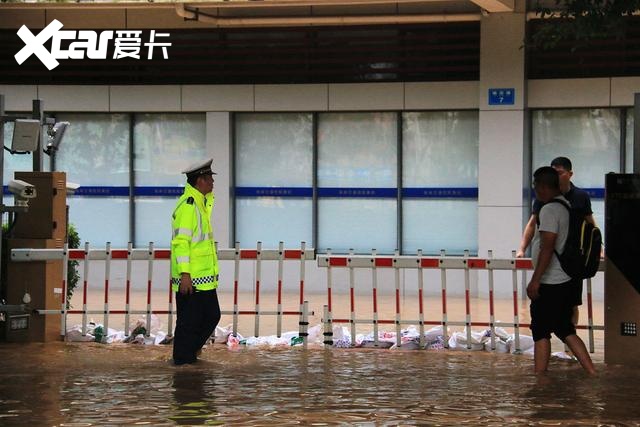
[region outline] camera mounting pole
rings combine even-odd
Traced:
[[[42,127],[45,123],[44,114],[44,108],[42,100],[37,99],[33,100],[32,109],[32,118],[40,121],[41,127],[40,135],[38,139],[38,145],[33,153],[33,171],[38,172],[42,171],[43,165],[43,154],[42,150],[45,145],[46,140],[47,136],[47,132],[43,131]]]

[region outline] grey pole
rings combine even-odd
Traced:
[[[633,138],[634,136],[633,149],[633,173],[640,174],[640,93],[635,93],[634,98],[634,131]]]
[[[0,94],[0,190],[2,193],[2,198],[0,198],[0,261],[2,258],[2,242],[3,238],[2,221],[4,214],[4,185],[3,181],[4,165],[4,128],[5,124],[4,119],[5,112],[4,95]],[[0,288],[3,292],[5,291],[2,285],[2,267],[0,262]],[[0,295],[0,299],[5,295]]]
[[[43,154],[42,149],[44,146],[43,141],[45,141],[46,136],[46,132],[43,131],[42,126],[44,123],[44,113],[43,102],[38,99],[33,100],[32,118],[39,120],[41,124],[40,135],[38,139],[38,144],[35,151],[33,153],[33,171],[38,172],[42,171],[43,167]]]

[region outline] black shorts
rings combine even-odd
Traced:
[[[534,341],[538,341],[542,339],[551,339],[551,332],[564,342],[565,338],[576,333],[575,327],[572,322],[572,317],[575,298],[575,289],[571,282],[567,282],[562,284],[541,284],[538,298],[531,302],[530,308],[531,320],[531,329]]]
[[[582,305],[583,295],[583,283],[584,281],[580,279],[576,279],[578,280],[573,280],[569,283],[572,288],[573,300],[573,306],[578,306]]]

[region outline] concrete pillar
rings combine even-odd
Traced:
[[[212,169],[216,173],[214,186],[215,204],[212,219],[212,224],[214,231],[214,236],[220,248],[233,247],[231,236],[232,228],[233,208],[231,204],[232,176],[231,124],[230,112],[207,112],[206,117],[206,132],[208,155],[213,157]]]
[[[487,250],[492,249],[495,258],[508,257],[519,244],[523,223],[523,187],[524,175],[529,173],[527,143],[524,137],[526,126],[526,115],[525,52],[523,46],[525,35],[525,2],[517,0],[515,12],[501,13],[491,13],[481,18],[481,42],[479,98],[479,192],[478,200],[479,214],[479,256],[486,256]],[[498,105],[490,105],[489,92],[491,88],[511,89],[515,91],[513,101]]]

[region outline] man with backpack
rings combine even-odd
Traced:
[[[543,203],[538,216],[537,232],[534,232],[532,244],[533,275],[527,287],[527,294],[531,300],[530,310],[531,316],[531,328],[534,341],[534,373],[543,374],[547,370],[551,352],[551,332],[568,345],[583,368],[590,374],[595,374],[595,369],[583,341],[576,334],[576,330],[572,320],[572,314],[575,295],[571,284],[573,279],[564,271],[557,253],[563,254],[569,233],[570,214],[566,207],[570,203],[561,195],[558,172],[553,167],[540,167],[534,174],[534,189],[538,200]]]
[[[556,170],[558,174],[561,193],[570,204],[572,209],[576,211],[583,216],[586,221],[595,226],[590,198],[587,192],[575,186],[571,181],[573,174],[571,161],[566,157],[556,157],[551,161],[550,166]],[[526,250],[530,243],[535,233],[537,219],[543,202],[536,198],[533,205],[532,214],[524,230],[520,246],[515,257],[524,257]],[[582,305],[583,285],[583,279],[574,279],[571,285],[574,297],[574,303],[572,319],[574,325],[578,325],[579,315],[579,306]]]

